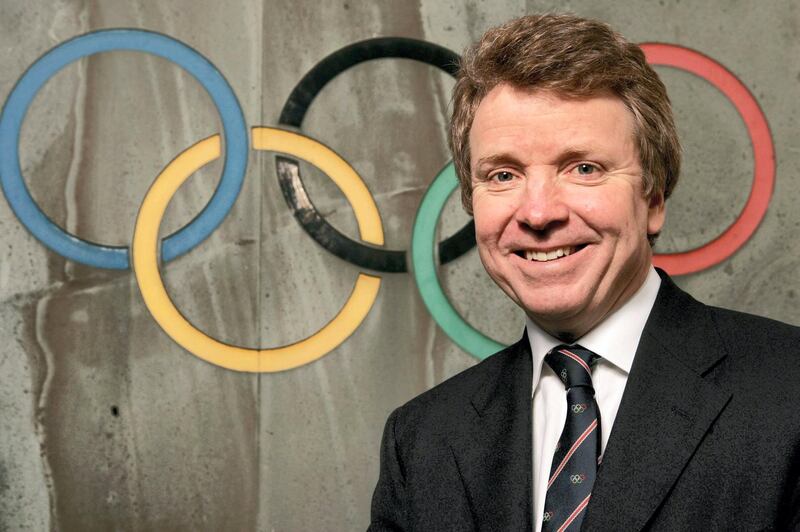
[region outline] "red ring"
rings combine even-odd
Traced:
[[[650,64],[674,67],[694,74],[707,81],[719,90],[730,100],[745,123],[753,150],[754,164],[754,176],[749,196],[743,210],[733,224],[713,240],[695,249],[684,252],[654,255],[654,264],[673,275],[680,275],[698,272],[720,263],[735,253],[753,234],[765,215],[773,192],[775,177],[775,159],[772,138],[766,118],[755,99],[742,82],[723,66],[712,59],[694,50],[673,44],[657,43],[647,43],[640,45]]]

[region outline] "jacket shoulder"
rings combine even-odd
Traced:
[[[760,388],[762,394],[770,394],[769,390],[778,390],[786,386],[794,388],[800,377],[800,327],[756,315],[714,307],[708,307],[723,341],[738,370],[739,375],[742,380]]]
[[[392,415],[395,422],[398,439],[414,438],[424,434],[430,436],[443,435],[463,421],[464,415],[485,397],[493,394],[495,389],[517,372],[523,357],[530,357],[529,350],[526,346],[528,336],[524,336],[520,341],[492,355],[475,365],[447,379],[439,384],[415,397],[395,410]]]
[[[749,343],[767,343],[776,342],[780,344],[789,342],[797,346],[800,339],[800,327],[761,316],[717,307],[706,306],[713,315],[722,335]]]
[[[460,406],[468,402],[471,396],[484,385],[487,380],[502,370],[507,358],[511,355],[509,347],[490,356],[476,364],[452,376],[433,387],[413,398],[399,408],[408,414],[421,413],[430,410],[448,409],[456,405]]]

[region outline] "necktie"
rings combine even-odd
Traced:
[[[553,348],[544,359],[565,384],[567,400],[567,418],[553,458],[545,503],[542,531],[578,531],[585,515],[585,509],[588,504],[595,479],[600,451],[600,413],[594,397],[591,375],[591,369],[599,356],[578,345],[561,345]]]

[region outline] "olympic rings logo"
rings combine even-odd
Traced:
[[[0,119],[0,185],[14,214],[37,240],[65,258],[98,268],[125,269],[132,267],[147,309],[166,333],[190,353],[219,366],[240,371],[269,372],[290,369],[318,359],[337,347],[358,328],[376,301],[382,277],[360,272],[351,294],[338,314],[321,330],[298,343],[276,348],[252,349],[225,344],[198,330],[181,315],[164,288],[159,269],[159,256],[165,263],[195,248],[221,224],[239,195],[247,168],[248,134],[240,104],[227,81],[211,62],[189,46],[166,35],[138,29],[115,29],[90,32],[59,44],[35,61],[18,81],[5,102]],[[78,59],[98,53],[121,50],[136,51],[161,57],[184,69],[202,85],[217,108],[222,124],[222,134],[205,138],[182,152],[158,175],[145,196],[137,216],[131,248],[91,243],[65,231],[46,216],[29,193],[21,172],[18,152],[20,131],[29,106],[40,89],[55,73]],[[449,337],[464,350],[481,359],[504,347],[469,325],[451,305],[437,277],[437,263],[450,262],[475,246],[474,226],[471,222],[436,246],[436,228],[445,203],[459,184],[451,162],[432,181],[422,200],[412,230],[410,258],[405,251],[385,249],[382,222],[374,200],[361,176],[335,151],[305,135],[277,127],[251,127],[252,149],[278,152],[276,174],[287,203],[306,232],[328,251],[362,268],[383,273],[405,272],[410,261],[416,285],[431,316]],[[747,241],[762,220],[772,195],[775,174],[774,147],[765,116],[746,87],[719,63],[693,50],[670,44],[643,44],[643,48],[651,64],[677,67],[706,79],[730,99],[745,122],[754,152],[754,181],[745,208],[731,227],[713,241],[693,251],[656,256],[655,263],[674,274],[697,272],[725,260]],[[362,61],[384,58],[406,58],[426,63],[454,75],[459,57],[452,51],[429,42],[403,38],[377,38],[351,44],[325,58],[300,80],[282,109],[278,125],[301,129],[306,111],[316,96],[332,78]],[[169,201],[183,182],[200,168],[221,156],[221,139],[227,147],[220,181],[206,207],[188,224],[158,243],[158,229]],[[355,211],[361,243],[350,239],[333,228],[316,209],[303,184],[297,159],[302,159],[326,173],[342,191]]]
[[[585,480],[587,475],[583,474],[576,474],[574,475],[570,475],[569,479],[571,483],[577,485],[582,484]]]
[[[581,403],[579,404],[575,404],[571,405],[571,411],[576,414],[580,414],[586,411],[588,407],[589,406],[585,403]]]
[[[546,522],[544,523],[551,521],[554,516],[554,513],[551,511],[545,511],[543,515],[543,522]]]

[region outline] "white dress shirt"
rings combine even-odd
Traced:
[[[592,373],[592,381],[600,413],[601,443],[601,454],[605,450],[644,326],[654,304],[661,282],[656,270],[652,267],[642,287],[624,305],[589,332],[575,342],[601,356]],[[533,503],[535,532],[540,532],[548,482],[553,455],[565,423],[567,414],[566,393],[563,383],[544,361],[546,355],[554,346],[564,343],[545,332],[528,318],[526,327],[531,347],[533,366],[532,397]]]

